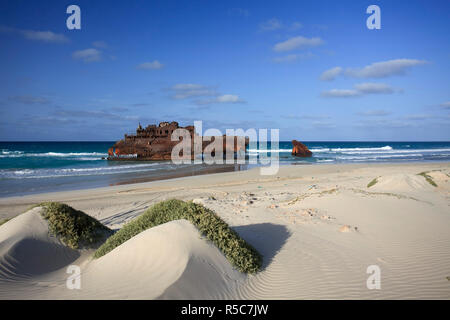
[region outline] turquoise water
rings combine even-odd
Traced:
[[[111,162],[101,159],[107,156],[107,150],[115,142],[0,142],[0,197],[61,190],[76,189],[112,185],[149,178],[154,178],[163,173],[174,172],[191,165],[176,166],[169,161],[161,162]],[[279,142],[279,147],[274,151],[279,153],[279,159],[281,164],[303,163],[308,164],[331,163],[395,162],[440,161],[450,161],[450,142],[312,142],[304,142],[313,153],[313,158],[299,158],[291,156],[292,145],[290,141]],[[263,145],[256,149],[249,148],[248,155],[259,155],[270,149],[270,142],[267,147]]]

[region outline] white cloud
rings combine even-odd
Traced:
[[[316,115],[310,114],[296,115],[291,114],[287,115],[283,115],[280,117],[287,119],[302,120],[306,119],[311,120],[319,120],[328,119],[331,117],[328,115]]]
[[[276,30],[282,28],[282,24],[281,21],[275,18],[272,18],[265,22],[260,24],[260,29],[264,31],[271,31]]]
[[[445,102],[439,105],[445,109],[450,109],[450,101],[446,101],[448,102]]]
[[[393,88],[386,84],[380,83],[361,83],[355,85],[354,88],[361,93],[366,94],[375,94],[382,93],[389,94],[394,92]]]
[[[206,89],[196,89],[192,90],[186,90],[175,93],[172,97],[175,99],[179,100],[180,99],[184,99],[192,97],[211,96],[213,96],[217,94],[214,90]]]
[[[292,30],[297,30],[303,27],[303,25],[299,22],[293,22],[290,27],[289,29]]]
[[[198,84],[177,84],[170,88],[173,90],[192,90],[206,88],[206,86]]]
[[[311,47],[319,46],[319,45],[323,44],[323,40],[320,38],[316,37],[312,38],[308,38],[301,36],[296,36],[298,37],[293,37],[285,41],[277,43],[274,47],[273,50],[277,52],[280,52],[291,51],[295,49],[301,49]]]
[[[93,46],[97,48],[104,49],[108,48],[108,44],[104,41],[94,41],[92,44]]]
[[[428,62],[424,60],[410,59],[395,59],[393,60],[384,61],[373,63],[361,68],[348,68],[344,71],[341,67],[337,67],[324,71],[319,79],[326,81],[330,81],[335,79],[338,75],[344,74],[350,77],[359,78],[383,78],[395,75],[402,75],[406,74],[409,69],[415,66],[422,65]]]
[[[272,31],[276,30],[283,29],[290,31],[294,31],[299,29],[303,27],[303,26],[300,22],[296,21],[293,22],[289,24],[288,23],[284,24],[280,20],[276,18],[272,18],[260,24],[259,27],[261,31]]]
[[[167,89],[173,92],[172,98],[177,100],[195,98],[198,100],[192,101],[199,106],[220,103],[230,103],[228,104],[244,103],[246,102],[237,95],[229,94],[221,94],[217,92],[215,87],[198,84],[188,83],[179,83]]]
[[[292,62],[303,59],[306,59],[314,57],[314,55],[310,52],[303,54],[291,54],[284,56],[274,58],[273,60],[275,63]]]
[[[184,83],[186,84],[177,84],[168,89],[173,92],[172,98],[178,100],[185,99],[193,97],[204,97],[217,96],[218,94],[214,88],[198,84]]]
[[[73,110],[58,108],[54,113],[55,116],[62,118],[71,118],[75,117],[78,118],[99,119],[116,120],[121,121],[125,120],[132,121],[140,120],[138,116],[131,115],[125,114],[127,115],[111,113],[109,111],[101,110]]]
[[[413,115],[409,115],[405,116],[405,119],[410,120],[415,120],[419,121],[423,120],[432,119],[433,117],[432,115],[426,114],[411,114]]]
[[[65,43],[70,42],[68,38],[62,34],[58,34],[51,31],[45,31],[25,30],[19,29],[1,26],[0,27],[0,32],[9,33],[13,33],[18,34],[22,36],[27,39],[31,40],[44,42],[51,43]]]
[[[240,103],[244,102],[243,100],[239,98],[240,97],[236,95],[226,94],[224,95],[218,96],[216,99],[217,102],[222,103]]]
[[[10,96],[8,100],[20,103],[27,104],[46,104],[50,103],[50,100],[44,97],[33,96],[27,95],[23,95],[21,96]]]
[[[390,115],[391,113],[387,111],[383,110],[368,110],[370,111],[359,112],[356,114],[361,116],[376,117],[382,117]]]
[[[141,64],[137,66],[138,69],[147,70],[153,70],[160,69],[164,67],[164,64],[161,63],[157,60],[152,61],[154,62],[146,62]]]
[[[360,95],[360,94],[357,90],[349,89],[330,89],[332,90],[325,91],[321,93],[321,96],[324,97],[355,97]]]
[[[101,59],[101,51],[97,49],[93,48],[87,48],[89,49],[75,51],[72,55],[73,58],[77,60],[81,60],[85,62],[91,62],[100,61]]]
[[[334,80],[337,76],[341,74],[343,70],[341,67],[334,67],[323,72],[321,76],[320,77],[321,80],[325,81],[329,81]]]
[[[312,126],[316,128],[327,129],[335,128],[337,126],[333,123],[328,121],[313,121],[312,124]]]
[[[376,118],[372,118],[374,119],[368,119],[361,121],[355,123],[354,126],[366,129],[369,128],[377,130],[394,129],[410,127],[414,125],[413,123],[407,121],[401,120],[392,120]]]
[[[26,31],[22,31],[25,37],[29,39],[34,40],[46,42],[59,42],[59,43],[63,42],[67,42],[68,40],[64,35],[55,33],[50,31],[42,31],[24,30]]]
[[[362,83],[354,85],[354,89],[332,89],[321,93],[321,97],[338,97],[343,98],[356,97],[368,94],[390,94],[396,92],[393,88],[386,84],[380,83]]]
[[[396,60],[391,60],[373,63],[362,68],[351,68],[346,70],[346,74],[353,77],[362,78],[381,78],[388,77],[394,75],[404,75],[411,67],[425,64],[427,62],[423,60],[411,59],[394,59]]]
[[[194,102],[198,105],[203,105],[220,103],[227,104],[232,104],[243,103],[247,102],[239,97],[240,96],[229,94],[226,94],[215,97],[214,99],[212,99],[198,100]]]

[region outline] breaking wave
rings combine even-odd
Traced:
[[[76,153],[72,152],[66,153],[56,152],[34,153],[26,153],[23,151],[17,151],[1,150],[0,153],[0,158],[6,158],[29,157],[86,157],[90,156],[95,157],[105,157],[109,155],[107,153],[91,152],[84,152]]]
[[[167,167],[171,163],[146,163],[144,164],[122,165],[107,166],[103,167],[79,168],[44,169],[32,169],[10,170],[0,170],[0,179],[11,179],[34,178],[45,178],[60,177],[79,176],[102,175],[124,173],[132,173],[157,170],[160,167],[166,165]]]
[[[394,149],[390,146],[386,146],[382,147],[378,147],[380,148],[375,147],[371,148],[321,148],[313,149],[315,148],[309,149],[313,152],[356,152],[354,151],[360,152],[385,151],[393,150]]]

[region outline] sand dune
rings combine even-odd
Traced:
[[[201,237],[198,231],[192,224],[185,220],[177,220],[147,230],[139,234],[104,256],[91,262],[83,272],[83,297],[94,298],[128,298],[132,299],[179,298],[212,298],[227,288],[228,280],[237,280],[243,277],[240,273],[233,270],[230,264],[217,248]]]
[[[129,240],[101,258],[93,260],[91,256],[92,251],[73,250],[66,247],[53,237],[49,236],[47,222],[40,217],[40,208],[36,208],[12,220],[0,228],[1,255],[0,266],[1,287],[12,289],[15,283],[19,286],[34,286],[32,298],[65,299],[69,298],[96,299],[173,299],[180,298],[203,299],[219,298],[223,293],[229,291],[230,281],[241,281],[245,276],[234,270],[227,260],[217,248],[201,237],[197,229],[186,220],[173,221],[145,231]],[[64,269],[73,263],[82,267],[81,290],[68,290],[64,282]],[[8,290],[0,290],[0,298],[8,298]],[[52,286],[40,284],[52,282],[56,278]]]
[[[65,246],[56,238],[50,235],[47,222],[40,215],[41,208],[35,208],[9,221],[0,227],[0,280],[17,279],[24,279],[29,278],[57,270],[71,263],[79,257],[79,253]]]
[[[450,180],[450,176],[449,174],[439,170],[433,170],[426,173],[431,176],[437,183],[442,183],[447,184]]]
[[[385,175],[377,178],[377,183],[369,190],[384,192],[390,192],[413,193],[427,191],[433,191],[434,187],[427,182],[424,177],[416,174],[412,174],[398,173],[399,174]]]

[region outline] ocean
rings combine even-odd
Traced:
[[[153,180],[170,177],[177,177],[177,173],[184,172],[184,175],[193,175],[199,172],[199,165],[175,165],[169,161],[155,162],[124,161],[114,162],[101,159],[107,156],[107,149],[115,143],[111,142],[0,142],[0,197],[12,196],[55,191],[89,188]],[[303,143],[314,153],[312,158],[299,158],[291,156],[292,145],[290,141],[281,141],[277,150],[281,165],[294,164],[351,163],[421,162],[438,161],[450,161],[450,142],[318,142],[312,141]],[[246,150],[248,155],[258,155],[270,149],[270,142],[266,147]],[[233,170],[241,170],[251,166],[235,166]],[[205,165],[201,165],[202,170],[207,170]]]

